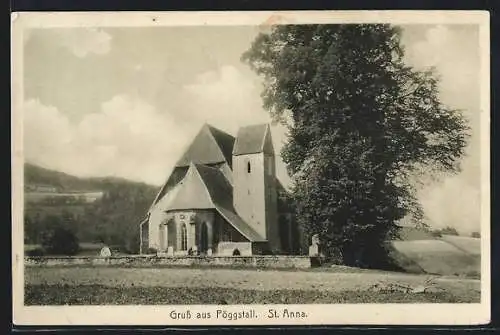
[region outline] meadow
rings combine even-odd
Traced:
[[[285,271],[252,269],[190,268],[141,268],[97,267],[80,268],[72,267],[25,267],[25,305],[98,305],[145,304],[149,305],[164,304],[270,304],[288,303],[295,304],[320,303],[438,303],[480,302],[480,281],[475,279],[408,274],[379,271],[350,269],[318,269]],[[427,291],[422,289],[428,285]]]
[[[444,236],[438,239],[430,239],[424,235],[405,241],[392,241],[392,256],[405,272],[392,272],[341,266],[323,266],[315,268],[290,270],[235,268],[156,267],[143,267],[139,268],[111,266],[79,267],[72,266],[66,267],[25,267],[25,305],[120,305],[197,304],[256,304],[359,303],[471,303],[480,301],[480,239],[456,236]],[[81,244],[81,255],[97,255],[101,246],[97,244]]]

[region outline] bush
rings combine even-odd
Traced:
[[[471,235],[472,238],[480,238],[481,236],[479,232],[472,232]]]
[[[157,254],[157,249],[153,248],[148,248],[146,251],[147,254]]]
[[[78,240],[74,232],[66,227],[62,226],[55,226],[45,233],[42,239],[42,247],[46,250],[48,254],[63,255],[75,255],[79,250],[79,245]]]
[[[28,250],[25,252],[26,256],[35,257],[43,256],[45,255],[45,251],[41,248],[35,248],[37,249]]]
[[[441,230],[441,234],[448,235],[453,235],[457,236],[459,235],[456,229],[452,227],[448,226]]]
[[[433,230],[429,233],[434,237],[442,237],[442,235],[441,230]]]

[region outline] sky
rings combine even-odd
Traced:
[[[159,186],[166,180],[176,161],[205,122],[234,135],[240,126],[271,121],[268,113],[263,109],[261,100],[262,80],[240,61],[241,54],[248,49],[260,30],[258,26],[192,27],[86,28],[50,28],[28,30],[24,42],[24,155],[26,161],[48,168],[79,176],[115,176]],[[434,227],[452,226],[464,233],[480,230],[479,181],[479,69],[480,63],[478,25],[403,25],[402,39],[408,64],[420,69],[434,67],[441,78],[440,93],[442,101],[450,107],[463,110],[472,127],[472,137],[462,164],[462,172],[427,183],[418,190],[429,224]],[[272,126],[272,134],[277,154],[286,139],[285,130],[280,126]],[[278,178],[287,185],[289,181],[283,162],[278,158],[277,167]]]

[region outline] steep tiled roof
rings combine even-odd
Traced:
[[[165,211],[176,210],[199,209],[208,209],[213,208],[233,226],[237,230],[250,241],[265,241],[265,239],[261,236],[240,217],[233,208],[233,190],[231,185],[222,172],[217,168],[204,165],[191,163],[188,170],[183,179],[170,189],[154,206],[155,210]]]
[[[207,124],[205,124],[201,129],[183,155],[176,164],[177,167],[182,166],[188,166],[192,162],[196,164],[214,164],[224,162],[231,164],[232,161],[231,156],[231,150],[234,140],[234,138],[230,135]]]
[[[176,210],[199,209],[208,209],[214,207],[212,201],[204,183],[194,165],[191,165],[184,178],[176,185],[167,192],[157,203],[156,208],[163,211]]]
[[[204,182],[211,197],[214,203],[226,207],[233,207],[233,189],[230,183],[219,169],[197,164],[196,167],[201,177]]]
[[[223,131],[212,126],[207,124],[208,127],[211,133],[218,144],[225,158],[230,167],[232,164],[232,150],[234,145],[235,139],[233,136]]]
[[[153,202],[152,206],[153,206],[167,193],[181,181],[185,176],[188,170],[189,166],[184,166],[180,167],[175,167],[168,179],[166,183],[163,185],[158,194]]]
[[[161,188],[151,206],[149,210],[151,212],[152,207],[181,180],[183,179],[187,172],[191,162],[198,164],[223,164],[227,163],[230,168],[232,164],[232,150],[235,140],[233,136],[208,124],[204,124],[197,135],[183,155],[178,161],[167,181]]]
[[[271,142],[269,126],[268,124],[259,124],[257,125],[253,125],[240,128],[237,134],[235,142],[233,149],[233,155],[237,155],[257,153],[262,152],[273,153],[272,142]]]

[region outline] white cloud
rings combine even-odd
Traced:
[[[480,196],[478,180],[480,158],[479,153],[480,144],[479,139],[479,98],[478,94],[479,80],[478,74],[479,68],[479,61],[477,56],[478,44],[477,36],[473,34],[473,30],[462,30],[440,25],[431,27],[425,32],[424,38],[418,41],[411,40],[403,35],[403,42],[406,47],[406,59],[409,64],[419,69],[434,67],[441,80],[439,86],[441,100],[448,106],[463,110],[465,116],[471,121],[472,133],[466,156],[462,162],[462,173],[445,177],[439,182],[430,184],[420,190],[419,196],[430,225],[437,227],[451,226],[463,232],[468,233],[480,230]]]
[[[54,107],[45,106],[36,100],[27,101],[24,108],[25,146],[25,159],[31,162],[79,176],[115,176],[157,184],[163,181],[182,151],[186,136],[192,136],[191,132],[180,128],[168,113],[160,113],[153,107],[141,101],[127,96],[120,95],[103,104],[99,112],[89,114],[76,124],[70,122],[66,116]]]
[[[187,96],[187,102],[190,107],[186,109],[195,120],[202,120],[211,123],[224,129],[230,132],[236,132],[239,126],[264,122],[269,122],[269,115],[262,109],[259,94],[259,88],[253,80],[252,82],[252,77],[244,76],[242,72],[233,66],[223,66],[214,71],[209,71],[201,74],[196,77],[193,83],[184,86]]]
[[[57,42],[69,49],[73,54],[80,58],[83,58],[91,54],[101,55],[106,54],[110,51],[112,36],[103,30],[95,28],[77,28],[77,29],[58,31]]]
[[[193,83],[185,86],[187,111],[191,120],[195,123],[207,122],[216,127],[235,135],[239,127],[260,123],[270,123],[271,119],[268,112],[263,110],[260,95],[260,81],[254,80],[256,76],[248,76],[234,66],[222,66],[216,70],[203,73],[197,76]],[[285,166],[279,156],[285,137],[285,129],[281,126],[272,126],[272,136],[277,157],[276,161],[278,178],[285,184],[290,183],[287,175]]]
[[[430,187],[421,191],[421,202],[425,210],[425,214],[430,220],[429,224],[433,227],[438,228],[442,228],[449,226],[456,228],[461,233],[469,234],[474,231],[480,231],[480,191],[478,187],[472,186],[462,179],[456,177],[454,178],[448,178],[435,187]]]
[[[30,100],[25,103],[25,158],[30,162],[79,176],[105,176],[110,175],[157,184],[164,182],[172,168],[203,123],[207,122],[234,135],[240,126],[271,121],[269,115],[260,106],[260,100],[256,85],[234,67],[222,67],[216,71],[204,73],[197,77],[192,84],[185,86],[184,93],[185,102],[183,109],[189,122],[180,123],[175,114],[167,112],[161,113],[152,106],[139,99],[124,95],[119,95],[102,104],[99,111],[87,114],[77,123],[71,122],[65,114],[54,107],[41,104],[38,100]],[[273,126],[273,138],[277,153],[281,148],[285,129]],[[278,172],[282,181],[287,183],[284,162],[278,161]]]
[[[455,108],[466,108],[473,107],[478,108],[474,104],[477,98],[476,92],[478,85],[478,64],[477,60],[478,40],[472,36],[463,36],[464,32],[458,30],[454,30],[446,26],[438,25],[427,29],[424,39],[417,42],[409,41],[403,37],[403,41],[406,45],[406,60],[412,65],[420,69],[435,67],[441,79],[440,91],[444,103]]]

